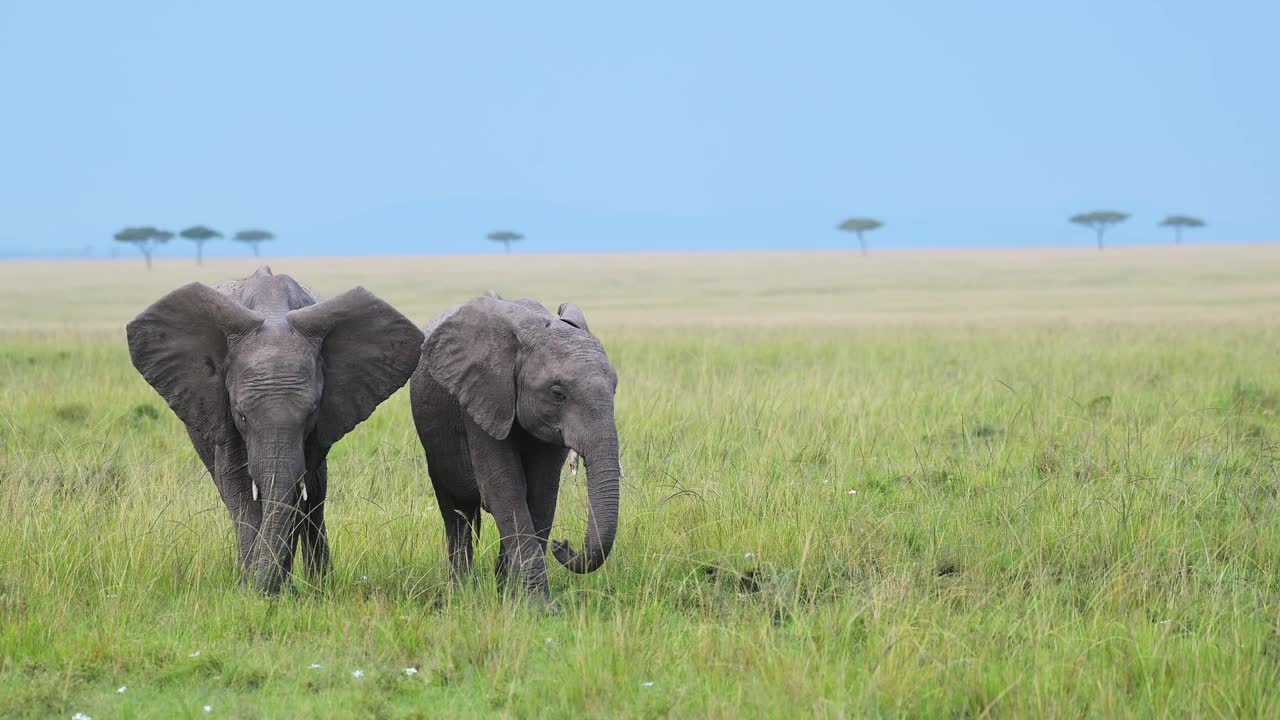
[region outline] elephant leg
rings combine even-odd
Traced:
[[[473,536],[478,536],[480,529],[480,506],[457,502],[445,495],[439,495],[438,502],[444,525],[452,579],[459,581],[471,575],[474,561]]]
[[[546,603],[550,602],[546,572],[545,553],[541,552],[527,500],[526,480],[520,456],[512,442],[496,440],[489,436],[470,419],[466,417],[472,464],[478,484],[482,489],[486,507],[496,521],[512,578]]]
[[[327,461],[321,460],[314,468],[309,470],[305,479],[308,499],[302,503],[303,516],[299,524],[304,566],[310,577],[319,579],[327,576],[332,569],[332,564],[324,516],[327,493]]]
[[[495,567],[495,574],[501,587],[518,587],[526,589],[546,603],[550,603],[544,545],[540,544],[534,529],[534,524],[527,508],[517,507],[508,515],[494,517],[502,536],[500,552]]]
[[[232,519],[234,531],[237,539],[239,565],[246,578],[253,555],[254,546],[262,520],[262,503],[254,498],[253,482],[249,473],[245,448],[242,442],[232,442],[216,446],[214,453],[214,466],[213,475],[215,483]]]
[[[472,467],[462,419],[463,411],[454,399],[421,368],[412,380],[411,396],[414,421],[426,458],[428,473],[443,522],[451,576],[455,582],[472,575],[474,565],[474,539],[480,535],[482,501]]]
[[[507,543],[500,543],[499,555],[495,564],[495,576],[500,586],[504,588],[510,576],[511,563],[511,559]]]
[[[523,456],[527,486],[526,497],[537,540],[540,547],[540,554],[545,555],[548,540],[555,516],[562,470],[569,451],[564,448],[538,443],[526,450]]]

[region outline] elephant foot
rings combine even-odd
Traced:
[[[509,588],[502,593],[509,601],[539,613],[547,615],[560,615],[562,611],[561,606],[544,590],[536,588]]]
[[[560,607],[551,597],[545,577],[539,582],[524,583],[522,589],[522,595],[545,614],[556,615],[560,614]]]
[[[292,581],[292,577],[287,577],[279,584],[274,587],[260,585],[252,576],[246,575],[241,578],[239,584],[242,589],[267,598],[275,598],[285,594],[295,596],[299,594],[299,590]]]

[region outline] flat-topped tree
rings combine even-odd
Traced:
[[[262,242],[273,240],[274,236],[271,232],[259,229],[240,230],[231,238],[235,241],[242,242],[250,245],[253,250],[254,256],[259,256],[259,247]]]
[[[524,236],[516,232],[504,230],[488,233],[487,238],[491,241],[503,243],[506,253],[509,254],[511,243],[522,240]]]
[[[195,243],[197,264],[202,266],[202,249],[204,244],[211,239],[223,237],[221,233],[206,226],[202,225],[195,225],[182,230],[179,234],[179,236]]]
[[[147,270],[150,270],[152,265],[152,254],[155,248],[162,244],[166,243],[173,237],[173,233],[150,226],[134,226],[124,228],[113,236],[115,241],[133,245],[138,248],[145,258]]]
[[[1205,226],[1206,223],[1202,220],[1191,216],[1179,215],[1170,215],[1158,224],[1161,227],[1173,227],[1175,235],[1175,244],[1182,244],[1182,232],[1184,228],[1199,228]]]
[[[847,219],[836,228],[842,231],[854,233],[857,236],[862,255],[867,255],[867,248],[863,233],[878,229],[883,226],[883,222],[870,218],[860,218],[856,217]]]
[[[1078,214],[1068,218],[1070,222],[1093,229],[1096,234],[1098,250],[1102,250],[1104,246],[1104,234],[1112,226],[1120,223],[1128,219],[1129,214],[1116,211],[1103,210]]]

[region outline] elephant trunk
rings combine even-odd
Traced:
[[[277,594],[290,573],[295,545],[294,540],[299,518],[300,485],[304,478],[305,468],[301,433],[283,429],[266,433],[262,439],[250,445],[250,471],[258,490],[258,495],[262,505],[262,522],[257,538],[251,569],[255,589],[267,594]]]
[[[557,540],[553,545],[553,554],[560,563],[573,572],[581,574],[593,572],[605,562],[612,548],[617,528],[621,471],[619,461],[618,437],[613,423],[609,422],[605,431],[578,449],[586,467],[588,488],[589,515],[583,551],[576,553],[566,541]]]

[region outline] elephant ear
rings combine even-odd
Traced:
[[[404,315],[362,287],[358,287],[334,298],[289,312],[286,317],[292,328],[319,343],[324,379],[324,385],[315,432],[317,441],[325,447],[331,446],[369,416],[377,406],[405,383],[417,365],[423,338],[422,332]]]
[[[516,363],[521,344],[519,337],[519,324],[534,317],[530,311],[520,306],[488,297],[478,297],[460,306],[438,324],[423,346],[423,357],[428,373],[455,398],[471,418],[489,435],[500,440],[507,437],[514,422],[516,406]]]
[[[576,304],[569,302],[565,302],[560,305],[557,313],[561,320],[586,332],[590,333],[585,317],[581,310]]]
[[[215,440],[221,439],[228,429],[227,394],[224,379],[225,362],[230,341],[259,327],[264,320],[262,315],[237,303],[225,295],[201,283],[191,283],[168,294],[151,305],[126,326],[128,344],[133,365],[168,404],[194,435]]]

